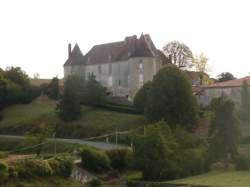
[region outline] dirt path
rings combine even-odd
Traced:
[[[15,162],[19,160],[21,160],[33,157],[35,155],[26,154],[28,155],[10,155],[6,158],[0,159],[0,162],[4,162],[8,163]]]

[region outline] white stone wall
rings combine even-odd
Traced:
[[[203,105],[204,106],[208,106],[213,98],[215,98],[219,97],[223,95],[228,97],[238,105],[241,103],[241,87],[227,87],[223,88],[204,88],[204,91],[202,95],[198,96],[198,100],[199,104]]]
[[[100,82],[103,86],[107,88],[116,96],[123,96],[133,98],[136,93],[142,85],[139,80],[140,73],[142,74],[140,78],[143,78],[143,85],[147,82],[152,80],[154,75],[156,74],[161,67],[161,62],[156,60],[155,58],[149,57],[139,57],[135,58],[130,58],[129,60],[103,64],[90,65],[82,66],[77,65],[71,66],[64,66],[64,76],[66,77],[69,75],[79,75],[83,76],[87,79],[92,74],[96,75],[96,80]],[[143,71],[141,70],[140,63],[142,67]]]

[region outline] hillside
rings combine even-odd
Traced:
[[[82,108],[82,112],[81,119],[67,123],[59,120],[55,112],[56,103],[50,100],[41,98],[36,100],[29,104],[24,104],[14,105],[7,108],[3,111],[3,118],[0,122],[0,134],[13,134],[22,135],[34,129],[39,125],[47,125],[53,128],[57,125],[58,136],[63,137],[68,137],[80,138],[101,135],[107,133],[114,132],[116,129],[121,130],[126,130],[139,127],[145,125],[145,120],[142,115],[138,115],[116,112],[100,109],[84,106]]]
[[[224,187],[249,187],[250,181],[250,172],[248,171],[230,171],[226,172],[222,171],[221,172],[217,171],[218,172],[212,172],[204,174],[181,179],[175,181],[171,181],[171,182],[180,184],[184,184],[203,185],[219,186]]]

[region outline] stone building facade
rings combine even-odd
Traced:
[[[243,83],[243,81],[246,81],[250,86],[250,76],[249,76],[242,78],[228,81],[217,83],[211,85],[203,86],[203,87],[199,94],[197,94],[199,104],[203,105],[204,106],[208,106],[213,98],[216,98],[222,96],[226,96],[232,100],[235,104],[239,106],[241,103],[241,87]]]
[[[143,33],[140,37],[134,36],[127,37],[122,41],[104,44],[96,45],[87,53],[83,55],[77,43],[71,51],[71,46],[69,43],[68,50],[69,56],[64,65],[64,77],[71,75],[83,76],[86,80],[91,74],[95,75],[97,81],[99,81],[103,86],[107,88],[112,95],[126,97],[132,99],[140,87],[145,83],[153,79],[153,77],[163,65],[169,63],[170,61],[161,51],[156,48],[149,35]]]

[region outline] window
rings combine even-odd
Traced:
[[[142,60],[140,60],[138,71],[139,75],[139,87],[142,87],[144,83],[144,72]]]
[[[121,80],[119,80],[118,83],[119,87],[121,84]]]
[[[143,78],[144,79],[142,72],[141,74],[140,72],[139,77],[139,87],[142,87],[144,82]]]
[[[108,81],[108,86],[111,87],[113,86],[113,77],[111,76],[109,76]]]
[[[112,64],[110,62],[109,67],[109,75],[112,75]]]
[[[98,68],[99,75],[100,74],[102,73],[101,65],[99,65]]]

